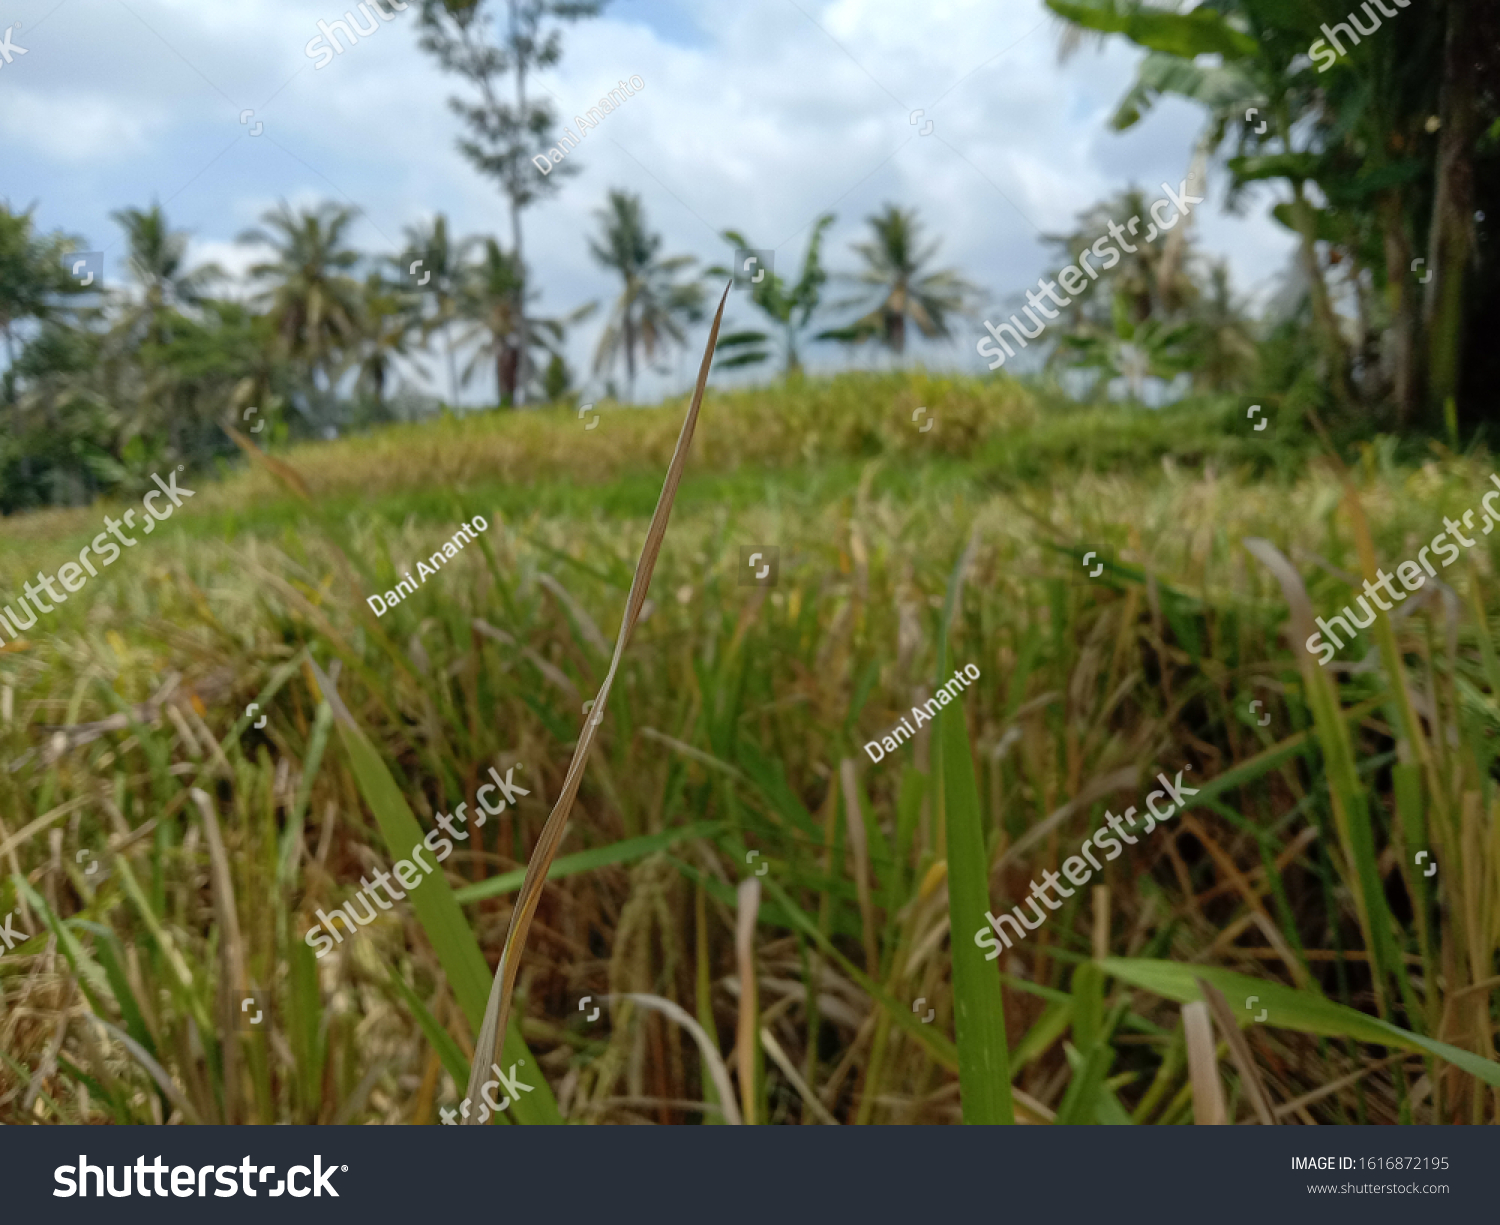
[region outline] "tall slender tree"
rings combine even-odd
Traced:
[[[1113,327],[1114,302],[1117,295],[1126,302],[1133,322],[1138,324],[1154,318],[1160,322],[1192,305],[1201,293],[1192,276],[1200,259],[1191,237],[1190,218],[1176,226],[1164,240],[1147,242],[1142,238],[1132,244],[1134,251],[1116,251],[1114,265],[1097,270],[1097,285],[1093,280],[1062,310],[1071,322]],[[1139,189],[1133,186],[1095,203],[1079,213],[1072,233],[1044,236],[1044,241],[1055,251],[1059,266],[1065,265],[1107,231],[1108,225],[1117,218],[1148,218],[1150,199]]]
[[[412,294],[423,325],[424,340],[434,333],[441,333],[446,353],[452,401],[457,402],[459,384],[452,332],[459,316],[459,297],[465,272],[465,260],[479,239],[471,237],[456,240],[450,235],[446,216],[439,212],[430,223],[407,226],[404,232],[404,252],[396,261],[398,278],[405,289]]]
[[[858,343],[872,338],[900,358],[906,350],[908,321],[927,339],[950,339],[949,321],[952,316],[968,314],[974,307],[978,290],[953,269],[931,270],[927,267],[939,248],[939,241],[923,246],[920,222],[914,210],[887,204],[882,211],[867,218],[873,238],[851,245],[866,266],[852,278],[865,289],[837,306],[868,309],[850,325],[826,334],[830,337]]]
[[[330,397],[348,354],[359,339],[363,290],[351,273],[361,259],[359,253],[347,245],[347,231],[355,215],[354,210],[328,202],[295,213],[285,201],[262,216],[263,226],[244,231],[237,241],[271,248],[272,257],[249,268],[250,281],[259,289],[254,302],[270,316],[277,354],[305,370],[310,400],[305,410],[310,417],[320,415],[311,400]]]
[[[517,304],[525,300],[525,285],[517,260],[493,238],[486,238],[479,259],[466,266],[458,295],[458,315],[471,325],[461,334],[460,342],[473,353],[460,378],[465,385],[486,362],[494,371],[501,405],[507,404],[506,395],[521,385],[522,352],[517,340],[524,334],[528,351],[545,357],[541,364],[528,360],[525,367],[531,371],[546,370],[554,358],[561,360],[560,350],[566,327],[590,314],[596,305],[590,302],[563,319],[544,318],[528,313],[523,325],[516,318]],[[545,380],[538,380],[533,373],[530,380],[545,391]]]
[[[426,373],[419,364],[413,362],[411,341],[414,335],[425,341],[429,335],[427,322],[400,289],[373,270],[365,279],[361,304],[358,374],[355,388],[369,395],[378,410],[384,408],[387,386],[400,358],[414,364],[419,373]],[[447,351],[451,364],[453,352],[450,340]]]
[[[1474,153],[1483,113],[1480,104],[1480,65],[1476,47],[1484,47],[1492,75],[1497,60],[1493,25],[1487,45],[1481,31],[1481,5],[1473,0],[1448,0],[1445,9],[1442,80],[1438,121],[1439,141],[1435,159],[1433,203],[1427,248],[1433,271],[1422,310],[1428,333],[1428,410],[1436,416],[1458,391],[1466,301],[1466,280],[1475,243]],[[1485,4],[1490,22],[1494,22],[1493,4]],[[1493,118],[1494,94],[1489,99]]]
[[[460,150],[480,172],[496,181],[509,203],[513,256],[525,278],[521,212],[559,187],[562,177],[579,169],[572,159],[543,176],[531,162],[532,156],[556,143],[556,116],[548,100],[528,94],[528,76],[557,63],[561,57],[561,23],[598,15],[605,0],[422,0],[420,45],[435,57],[442,68],[466,81],[472,92],[468,98],[452,97],[449,105],[463,120],[471,135],[459,141]],[[520,361],[511,386],[502,390],[502,402],[522,402],[528,375],[525,336],[525,295],[519,296],[513,308]],[[507,77],[514,88],[511,99],[502,97]]]
[[[8,365],[13,365],[17,356],[18,326],[27,321],[43,321],[56,315],[58,298],[75,288],[75,283],[67,277],[62,265],[63,254],[77,248],[78,240],[61,234],[39,235],[35,230],[31,209],[13,213],[7,201],[0,200],[0,334],[5,340]]]
[[[128,246],[127,267],[142,297],[128,308],[124,322],[131,333],[143,323],[146,329],[145,340],[158,345],[169,340],[169,319],[171,312],[203,303],[210,289],[224,276],[222,269],[211,263],[190,269],[187,261],[188,233],[172,230],[160,205],[154,202],[149,209],[124,208],[110,215],[125,230]]]
[[[605,208],[595,211],[601,227],[601,238],[589,240],[589,250],[598,263],[619,275],[623,284],[595,350],[594,371],[612,367],[622,354],[625,360],[630,399],[634,396],[638,349],[649,363],[659,352],[685,340],[680,323],[694,321],[702,316],[703,288],[695,282],[678,282],[677,274],[697,261],[686,255],[658,258],[663,236],[650,233],[639,195],[611,189]]]

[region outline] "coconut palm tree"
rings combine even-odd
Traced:
[[[908,320],[927,339],[950,339],[949,317],[969,314],[976,303],[978,289],[952,270],[927,270],[940,244],[922,245],[921,226],[915,211],[887,204],[881,212],[866,218],[874,234],[871,241],[853,243],[852,248],[864,262],[864,270],[850,279],[865,287],[863,292],[835,306],[840,308],[864,308],[864,313],[849,325],[822,335],[856,344],[872,338],[900,358],[906,349]]]
[[[511,405],[519,382],[522,357],[516,342],[523,325],[528,341],[527,369],[535,373],[547,371],[552,356],[559,356],[566,326],[587,317],[596,308],[594,303],[586,304],[561,320],[520,313],[525,294],[524,278],[513,253],[503,250],[494,238],[485,238],[481,258],[468,267],[458,293],[458,312],[470,325],[458,338],[463,347],[472,347],[474,353],[460,376],[464,386],[483,365],[488,364],[495,370],[497,394],[502,405]],[[530,355],[541,352],[541,362]]]
[[[415,333],[425,339],[427,322],[420,315],[420,308],[403,297],[399,289],[376,272],[370,272],[364,283],[361,316],[361,342],[356,389],[371,396],[378,408],[383,406],[388,382],[398,359],[411,360],[410,339]],[[426,372],[417,364],[418,373]],[[450,343],[449,354],[451,362],[452,350]]]
[[[191,269],[187,262],[188,234],[172,230],[159,203],[147,209],[125,208],[110,214],[126,233],[128,255],[125,261],[133,289],[114,300],[124,304],[113,316],[101,356],[105,361],[122,360],[136,366],[142,383],[131,414],[135,428],[169,437],[175,454],[189,454],[203,438],[219,433],[214,421],[219,409],[208,392],[217,382],[198,361],[204,347],[196,325],[199,320],[212,325],[213,317],[196,309],[207,305],[209,290],[224,274],[213,264]]]
[[[271,318],[278,354],[306,370],[311,392],[330,393],[348,355],[359,339],[363,287],[350,273],[360,261],[360,254],[347,246],[346,232],[356,211],[328,202],[296,213],[284,202],[262,216],[263,227],[242,232],[237,241],[271,248],[273,257],[248,269],[251,282],[258,287],[255,303]]]
[[[0,335],[5,339],[8,365],[13,367],[17,356],[17,325],[25,321],[44,321],[55,316],[59,299],[77,289],[76,283],[66,275],[61,262],[64,253],[77,248],[78,240],[59,234],[40,235],[35,232],[31,209],[18,213],[12,211],[7,201],[0,199]]]
[[[143,322],[145,326],[144,341],[159,345],[167,342],[170,335],[170,312],[202,304],[212,286],[224,276],[223,270],[212,263],[189,269],[187,262],[188,233],[171,229],[159,203],[147,209],[124,208],[110,215],[125,230],[128,244],[127,268],[141,292],[141,300],[127,309],[121,321],[125,333],[135,336]]]
[[[1096,270],[1098,282],[1073,295],[1073,303],[1063,309],[1072,323],[1088,322],[1111,327],[1115,296],[1124,296],[1134,323],[1166,319],[1192,307],[1201,293],[1193,277],[1199,261],[1188,223],[1179,224],[1166,236],[1155,235],[1155,226],[1149,223],[1149,199],[1135,186],[1101,200],[1079,213],[1072,233],[1043,236],[1046,244],[1054,249],[1061,265],[1069,262],[1107,232],[1110,223],[1120,221],[1122,231],[1138,219],[1147,223],[1136,227],[1114,253],[1115,264]]]
[[[450,235],[446,217],[439,212],[429,225],[418,224],[404,228],[404,253],[394,261],[400,284],[415,297],[422,323],[424,341],[435,332],[442,333],[448,365],[451,399],[457,400],[459,384],[452,333],[459,317],[459,299],[466,257],[479,240],[473,237],[454,240]]]
[[[649,233],[639,195],[611,189],[605,209],[595,211],[602,228],[602,241],[591,239],[588,246],[596,262],[622,277],[623,291],[612,307],[596,349],[593,370],[612,369],[622,353],[626,364],[629,395],[633,400],[638,350],[648,362],[685,338],[681,324],[702,317],[703,289],[698,283],[676,281],[677,274],[696,261],[687,255],[658,259],[662,235]]]

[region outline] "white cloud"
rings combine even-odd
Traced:
[[[233,292],[226,296],[242,297],[244,293],[244,281],[251,265],[263,257],[264,253],[253,247],[223,240],[194,241],[189,244],[189,260],[194,266],[213,262],[238,283]]]
[[[80,90],[65,95],[20,87],[0,92],[0,136],[12,154],[24,149],[29,157],[43,158],[70,169],[85,168],[97,169],[102,164],[123,162],[143,154],[153,138],[165,135],[169,118],[165,109],[158,105],[123,108],[108,94]]]

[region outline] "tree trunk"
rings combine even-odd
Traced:
[[[1191,234],[1196,217],[1190,213],[1174,226],[1163,245],[1161,259],[1157,268],[1157,282],[1164,305],[1170,313],[1184,305],[1185,291],[1191,284],[1190,278],[1183,277],[1183,264],[1187,257]],[[1196,194],[1205,187],[1208,160],[1213,154],[1206,134],[1196,143],[1187,174],[1188,194]]]
[[[502,406],[508,405],[514,406],[516,393],[518,366],[517,351],[509,343],[504,343],[499,348],[496,359],[497,385]]]
[[[635,347],[636,341],[634,321],[631,312],[631,307],[628,303],[624,313],[623,328],[628,380],[628,398],[630,403],[634,404],[634,390],[636,374],[635,355]]]
[[[1356,314],[1357,344],[1354,355],[1357,388],[1367,404],[1380,396],[1380,375],[1376,332],[1372,326],[1368,288],[1357,252],[1351,248],[1348,259],[1347,281],[1354,300]]]
[[[1446,401],[1457,393],[1464,314],[1464,281],[1472,247],[1474,190],[1472,152],[1475,140],[1476,82],[1472,1],[1449,0],[1440,108],[1441,132],[1436,166],[1434,202],[1428,250],[1432,280],[1428,283],[1424,311],[1428,350],[1427,407],[1433,421],[1441,421]]]
[[[1388,292],[1391,302],[1394,348],[1393,395],[1396,411],[1396,424],[1399,429],[1411,428],[1420,414],[1420,374],[1417,344],[1418,312],[1416,285],[1411,268],[1411,248],[1405,229],[1405,213],[1400,191],[1392,190],[1382,194],[1378,207],[1383,234]]]
[[[514,383],[515,403],[524,403],[524,389],[528,371],[527,343],[528,328],[525,310],[526,274],[522,251],[522,233],[519,206],[512,200],[511,215],[514,247],[518,281],[514,311],[517,326],[512,343],[518,354],[518,365]]]
[[[1303,183],[1293,180],[1292,216],[1301,237],[1300,252],[1309,285],[1316,337],[1328,368],[1329,388],[1336,406],[1346,410],[1352,405],[1347,378],[1347,355],[1322,271],[1318,263],[1316,243],[1316,214],[1306,198]]]
[[[525,403],[525,388],[528,378],[528,331],[525,311],[526,273],[522,246],[521,207],[517,194],[510,194],[510,207],[514,252],[518,281],[515,315],[517,322],[516,345],[519,361],[515,377],[513,404]],[[516,0],[509,0],[509,9],[511,33],[511,51],[515,58],[518,113],[520,123],[524,129],[527,115],[525,85],[526,57],[520,52],[516,15]]]
[[[451,406],[457,406],[458,383],[454,350],[451,332],[451,321],[449,326],[444,328],[445,343],[450,376],[450,386]]]

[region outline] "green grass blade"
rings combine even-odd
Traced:
[[[94,953],[106,976],[114,999],[125,1022],[127,1031],[148,1052],[157,1057],[154,1039],[146,1025],[145,1018],[123,968],[123,949],[113,931],[105,926],[87,920],[75,919],[72,926],[88,931],[95,936]]]
[[[328,1045],[315,953],[304,941],[293,939],[288,944],[289,976],[285,1010],[286,1026],[297,1075],[295,1087],[303,1121],[317,1120]]]
[[[605,866],[630,862],[645,857],[686,838],[707,838],[722,827],[723,822],[706,822],[661,833],[623,840],[556,859],[549,868],[546,879],[550,881]],[[513,892],[519,889],[525,878],[526,869],[517,869],[459,889],[453,895],[461,905]]]
[[[1422,1036],[1304,990],[1218,968],[1152,960],[1110,958],[1099,964],[1105,973],[1169,999],[1184,1003],[1202,998],[1193,980],[1198,975],[1223,992],[1237,1010],[1253,995],[1258,1006],[1270,1014],[1264,1024],[1322,1036],[1338,1037],[1436,1055],[1492,1086],[1500,1087],[1500,1064],[1447,1044]],[[1252,1014],[1247,1011],[1243,1020],[1249,1022]]]
[[[1012,1071],[1017,1072],[1050,1047],[1072,1025],[1074,1002],[1070,997],[1063,1000],[1050,1002],[1010,1055]]]
[[[989,908],[988,866],[983,833],[983,819],[961,703],[955,702],[941,712],[936,720],[941,758],[942,807],[946,823],[954,1007],[963,1118],[966,1124],[1014,1123],[1006,1031],[999,977],[969,935]]]
[[[1107,1043],[1100,1042],[1091,1047],[1086,1058],[1070,1045],[1064,1048],[1072,1073],[1072,1078],[1057,1111],[1053,1125],[1094,1124],[1104,1103],[1106,1092],[1104,1082],[1113,1052]]]
[[[407,896],[438,958],[455,996],[476,1031],[483,1020],[491,977],[481,950],[443,873],[435,871]],[[326,676],[313,664],[324,697],[333,708],[338,732],[349,756],[359,790],[377,821],[388,852],[394,858],[401,858],[423,840],[423,832],[379,754],[356,723]],[[525,1061],[535,1091],[523,1095],[510,1107],[518,1123],[559,1123],[563,1122],[549,1085],[544,1081],[514,1022],[507,1026],[502,1051],[502,1068]]]
[[[18,897],[22,896],[56,938],[59,946],[77,978],[79,986],[97,1012],[99,995],[108,990],[108,980],[105,973],[81,945],[66,923],[56,916],[43,898],[32,887],[23,875],[13,874],[12,881],[16,888]],[[23,949],[42,934],[38,932],[14,947]]]
[[[935,805],[946,845],[954,1015],[959,1064],[962,1114],[965,1124],[1014,1124],[1014,1111],[1010,1080],[1009,1053],[999,975],[969,934],[989,911],[988,866],[983,817],[962,700],[942,707],[933,725]],[[949,577],[938,635],[935,689],[949,680],[949,635],[962,598],[963,580],[979,541],[975,530]]]
[[[438,1055],[445,1069],[456,1086],[465,1083],[468,1073],[468,1063],[459,1044],[437,1021],[415,992],[393,968],[387,967],[393,988],[399,994]],[[495,1117],[503,1120],[503,1114]]]
[[[299,874],[300,862],[299,852],[302,844],[304,821],[313,785],[316,780],[332,726],[332,711],[326,702],[320,702],[315,714],[314,724],[302,766],[302,776],[279,848],[277,872],[278,882],[283,890],[295,884]]]
[[[764,890],[779,903],[790,925],[802,931],[862,989],[887,1010],[893,1022],[925,1048],[939,1064],[951,1070],[959,1070],[959,1055],[954,1045],[941,1035],[932,1032],[915,1017],[909,1006],[901,1003],[849,959],[821,932],[813,921],[772,878],[766,877],[762,882]]]

